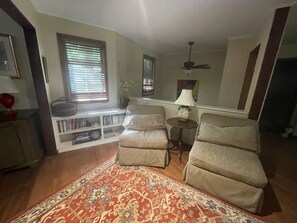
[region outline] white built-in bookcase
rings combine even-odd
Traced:
[[[123,109],[114,108],[112,109],[99,110],[93,111],[89,111],[77,112],[76,115],[64,117],[52,117],[53,124],[55,137],[57,148],[59,153],[88,147],[111,142],[117,141],[119,136],[123,130],[123,121],[127,110]],[[92,136],[100,136],[100,139],[89,137]],[[80,139],[86,139],[84,140],[78,140]]]

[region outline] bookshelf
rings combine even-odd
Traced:
[[[120,109],[114,108],[112,109],[108,109],[92,111],[81,111],[76,113],[76,115],[64,117],[52,117],[53,124],[55,137],[57,148],[59,153],[88,147],[111,142],[117,141],[119,136],[123,130],[122,124],[126,113],[126,109]]]

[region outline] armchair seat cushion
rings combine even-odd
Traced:
[[[131,130],[125,129],[123,133],[121,135],[119,141],[120,146],[125,147],[143,148],[158,149],[162,149],[166,150],[168,145],[168,141],[166,131],[163,130],[165,129],[160,129],[148,131],[141,131]]]
[[[189,155],[189,163],[190,163],[201,168],[212,172],[232,179],[241,182],[245,183],[258,188],[264,188],[267,183],[267,179],[260,161],[257,154],[249,151],[239,149],[232,147],[225,146],[204,142],[199,141],[195,141],[192,149]]]

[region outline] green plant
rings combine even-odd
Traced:
[[[120,79],[120,83],[122,94],[124,94],[128,92],[130,88],[130,87],[134,86],[134,81],[130,80],[124,80],[122,76]]]

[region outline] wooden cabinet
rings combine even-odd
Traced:
[[[18,110],[17,117],[12,120],[6,120],[2,113],[0,113],[0,143],[1,141],[0,150],[0,170],[2,171],[29,166],[33,166],[37,165],[41,158],[43,153],[43,149],[42,136],[37,113],[35,110]]]
[[[111,142],[117,141],[120,134],[123,130],[123,121],[126,113],[125,109],[112,108],[110,109],[99,110],[93,111],[80,111],[76,113],[76,115],[65,117],[52,117],[53,124],[57,148],[59,153],[88,147]],[[95,137],[91,136],[95,135]]]

